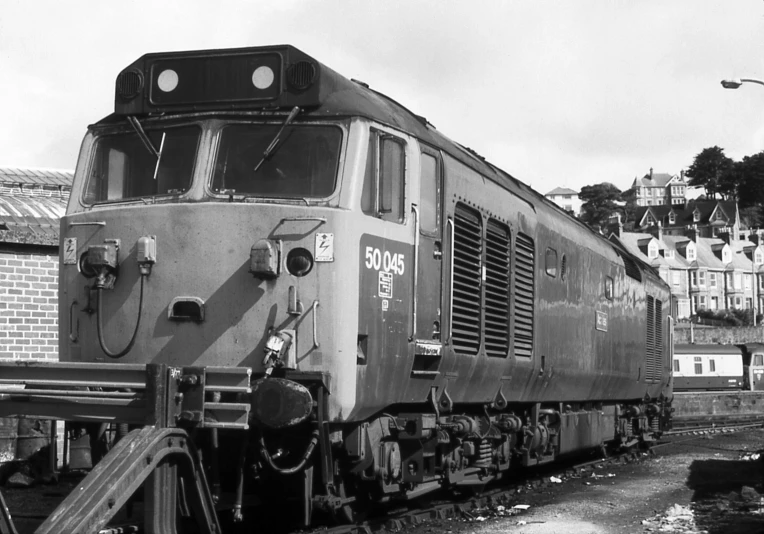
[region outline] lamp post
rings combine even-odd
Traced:
[[[764,85],[764,81],[756,79],[744,78],[736,78],[734,79],[725,79],[720,82],[722,86],[727,89],[736,89],[740,87],[744,83],[754,83]]]
[[[753,322],[753,326],[756,326],[756,317],[757,309],[756,290],[757,282],[755,268],[756,264],[755,257],[755,250],[753,250],[751,259],[752,267],[751,272],[752,276],[751,281],[752,302]],[[721,81],[721,85],[726,89],[737,89],[744,83],[754,83],[764,86],[764,81],[758,79],[746,78],[736,78],[732,79],[725,79]],[[738,251],[739,254],[742,251]]]
[[[756,318],[757,312],[756,287],[757,286],[756,271],[756,248],[751,251],[751,287],[752,303],[751,301],[752,309],[752,324],[754,327],[758,324]],[[745,250],[739,250],[735,253],[745,255]]]

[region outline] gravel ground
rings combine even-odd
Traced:
[[[474,520],[450,520],[434,522],[422,527],[406,529],[407,534],[441,533],[470,534],[520,533],[525,534],[622,534],[675,532],[679,533],[746,534],[764,533],[764,505],[760,493],[764,493],[764,461],[751,459],[751,453],[764,449],[764,430],[708,435],[657,449],[655,456],[649,456],[635,463],[602,467],[578,478],[564,478],[561,483],[546,483],[542,488],[520,493],[516,499],[516,504],[530,505],[526,511],[496,508],[476,512]]]
[[[557,484],[546,477],[543,485],[537,489],[522,488],[515,497],[515,504],[529,506],[526,510],[498,507],[474,512],[474,519],[433,521],[419,527],[406,528],[403,534],[431,534],[435,533],[476,534],[520,533],[525,534],[643,534],[668,532],[722,534],[764,534],[764,460],[751,454],[764,449],[764,428],[733,433],[677,438],[684,441],[657,449],[655,455],[646,455],[638,462],[621,465],[607,465],[577,476],[565,477]],[[2,489],[20,534],[31,533],[40,521],[68,492],[76,482],[63,480],[58,485],[19,489]]]

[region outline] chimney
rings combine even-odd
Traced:
[[[719,238],[727,244],[729,245],[731,240],[731,234],[730,229],[729,227],[725,227],[723,232],[719,232],[718,237]]]
[[[757,246],[761,244],[761,236],[760,236],[758,231],[756,230],[751,230],[748,240],[755,244]]]
[[[623,231],[623,224],[620,213],[615,213],[609,218],[608,223],[608,233],[613,234],[620,238]]]
[[[651,167],[649,171],[650,178],[652,181],[653,177],[653,168]]]
[[[658,222],[654,225],[650,226],[648,230],[648,233],[660,241],[662,240],[662,225],[661,221],[656,221]]]
[[[696,242],[697,242],[697,229],[696,225],[690,226],[692,227],[687,228],[685,234],[691,241]]]
[[[684,180],[684,171],[682,170],[680,170],[680,178],[683,182]]]

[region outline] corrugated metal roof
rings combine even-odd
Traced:
[[[0,167],[0,183],[30,184],[44,186],[58,186],[71,187],[73,179],[73,172],[68,170],[60,170],[44,169]]]
[[[66,200],[61,198],[49,197],[0,196],[0,242],[58,246],[59,240],[59,222],[66,209]]]

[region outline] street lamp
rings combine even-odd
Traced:
[[[757,285],[756,272],[756,249],[754,248],[751,252],[751,292],[752,300],[751,302],[753,319],[752,324],[755,327],[757,324],[756,318],[757,310],[757,306],[756,289]],[[745,250],[739,250],[735,253],[745,255]]]
[[[740,87],[744,83],[754,83],[764,85],[764,81],[756,79],[737,78],[733,79],[725,79],[720,82],[722,86],[727,89],[736,89]]]

